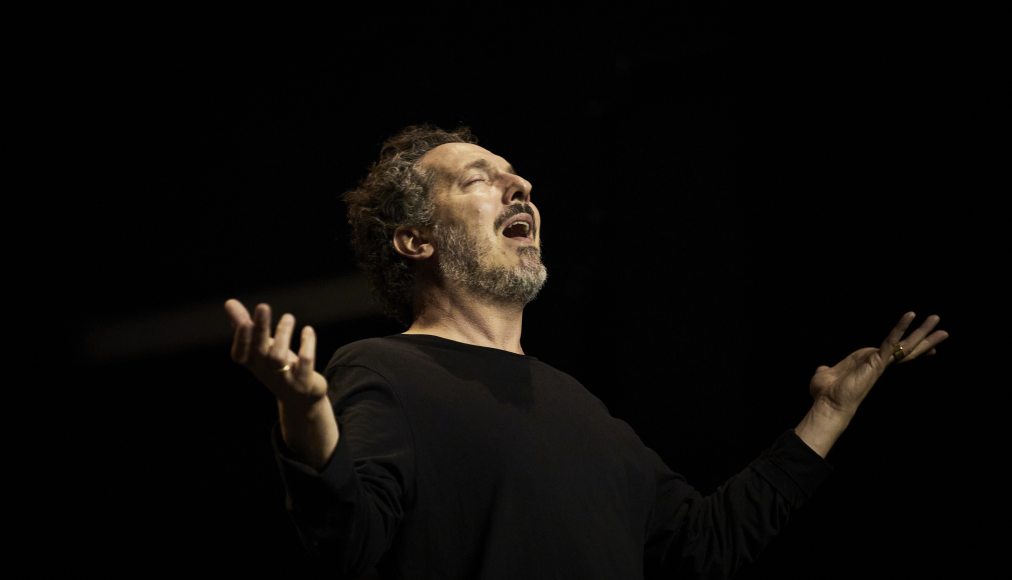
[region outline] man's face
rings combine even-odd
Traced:
[[[439,269],[444,277],[486,297],[503,301],[525,304],[534,298],[545,282],[547,271],[541,260],[540,217],[538,210],[530,201],[531,184],[516,174],[506,160],[476,145],[463,143],[452,143],[437,146],[421,158],[419,166],[436,171],[433,199],[436,207],[434,235]]]

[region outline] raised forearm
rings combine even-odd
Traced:
[[[327,462],[336,448],[339,436],[339,430],[329,398],[325,396],[309,406],[287,403],[279,398],[278,403],[281,435],[289,449],[304,463],[319,471]]]

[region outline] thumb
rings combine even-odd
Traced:
[[[821,366],[817,367],[816,372],[820,372],[831,369],[830,368],[830,367],[826,365],[819,365]]]

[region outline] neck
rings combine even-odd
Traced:
[[[412,324],[403,334],[428,334],[472,345],[496,348],[519,354],[524,354],[520,343],[522,326],[523,304],[494,302],[462,290],[449,291],[444,287],[423,293],[415,303],[415,317]]]

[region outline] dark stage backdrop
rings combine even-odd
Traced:
[[[834,363],[856,348],[877,344],[905,310],[939,314],[951,337],[933,358],[888,370],[831,456],[835,475],[744,578],[855,578],[878,572],[906,577],[985,567],[999,543],[982,526],[1005,518],[994,394],[1008,379],[985,370],[1005,346],[982,335],[1002,306],[999,215],[984,177],[999,155],[987,138],[997,109],[986,60],[986,38],[976,39],[963,15],[793,10],[748,14],[708,2],[647,10],[613,6],[594,11],[444,6],[434,14],[330,15],[323,31],[216,25],[199,30],[189,18],[95,35],[67,52],[70,166],[90,188],[65,202],[75,323],[74,362],[87,371],[74,397],[80,423],[73,445],[81,497],[73,508],[85,564],[112,569],[139,561],[142,569],[308,572],[284,510],[282,489],[268,441],[277,410],[269,392],[229,359],[230,330],[221,303],[232,296],[251,306],[264,299],[317,329],[320,366],[345,342],[403,330],[375,313],[354,270],[339,194],[360,179],[384,138],[409,122],[472,126],[484,146],[505,157],[534,185],[533,199],[542,211],[547,287],[525,313],[524,350],[578,378],[669,463],[702,490],[712,490],[803,416],[809,402],[808,382],[817,365]]]

